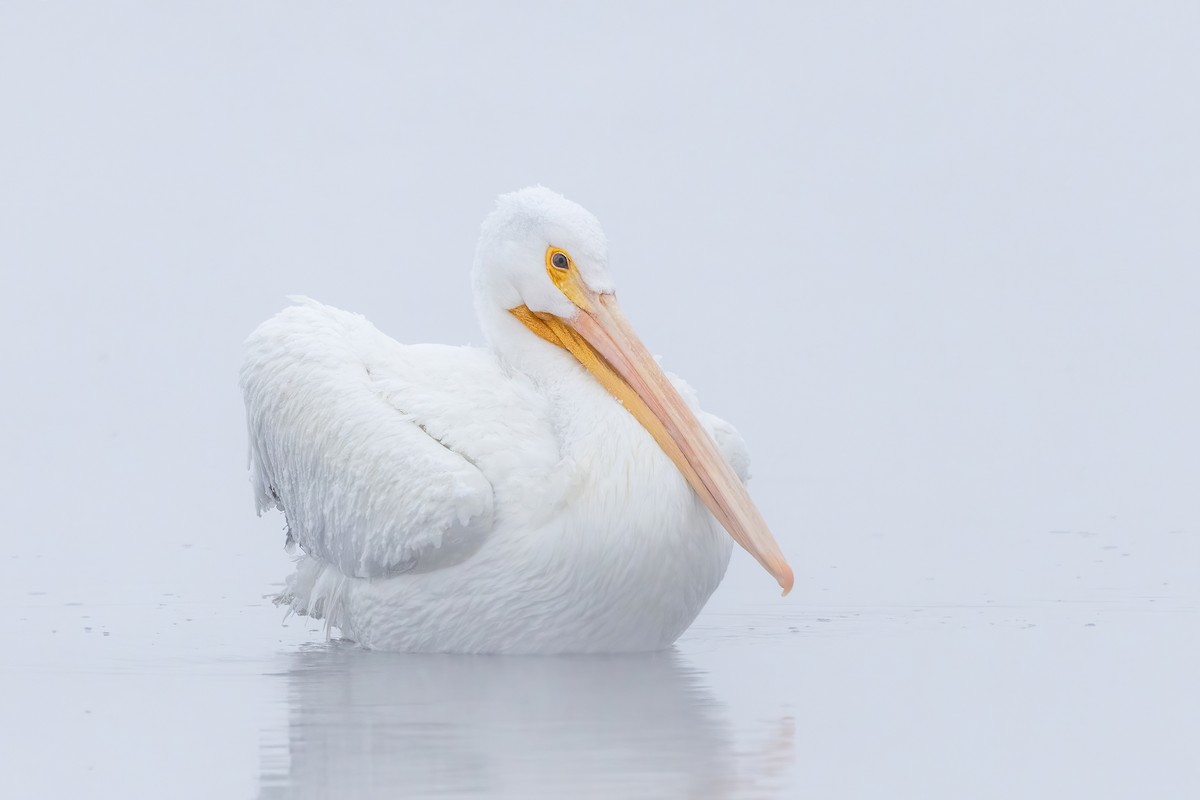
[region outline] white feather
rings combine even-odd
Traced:
[[[413,651],[494,652],[577,652],[651,650],[668,646],[689,625],[724,575],[732,543],[653,439],[621,405],[566,352],[534,337],[509,314],[489,315],[486,295],[477,302],[491,348],[402,345],[384,335],[362,317],[303,299],[264,323],[247,339],[241,381],[247,411],[252,479],[259,511],[278,507],[304,554],[279,601],[298,613],[322,619],[368,647]],[[743,441],[730,425],[699,410],[690,386],[673,379],[739,475],[745,477],[747,458]],[[477,291],[489,291],[487,281],[477,281]]]

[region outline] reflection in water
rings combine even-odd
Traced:
[[[289,688],[289,723],[286,741],[264,744],[261,797],[511,797],[675,797],[722,798],[739,795],[727,722],[696,675],[672,653],[634,656],[533,658],[488,656],[402,655],[370,652],[336,643],[296,653],[286,675]]]

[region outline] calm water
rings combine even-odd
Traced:
[[[912,564],[890,582],[857,580],[845,568],[817,570],[795,596],[779,601],[737,588],[722,591],[673,652],[645,656],[544,658],[412,656],[368,652],[325,636],[320,624],[282,617],[265,599],[245,593],[245,573],[281,566],[279,557],[245,559],[220,595],[205,577],[221,562],[216,553],[192,547],[160,555],[166,568],[154,581],[125,579],[118,568],[89,579],[88,562],[19,555],[5,561],[6,613],[2,624],[3,730],[0,752],[7,784],[21,797],[657,797],[668,798],[917,797],[1179,797],[1200,787],[1195,750],[1200,741],[1200,607],[1196,586],[1197,536],[1181,531],[1129,537],[1060,531],[1033,537],[984,562],[943,562],[914,578]]]

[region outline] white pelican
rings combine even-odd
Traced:
[[[502,196],[482,227],[473,270],[475,305],[489,348],[399,344],[356,315],[305,300],[261,324],[246,341],[241,383],[247,410],[251,471],[259,512],[272,507],[284,511],[289,536],[305,553],[278,600],[300,614],[322,619],[365,647],[401,651],[543,653],[638,651],[665,649],[688,627],[723,578],[734,539],[770,572],[787,593],[793,574],[742,483],[748,461],[742,438],[729,424],[698,409],[690,387],[665,375],[618,310],[608,268],[607,241],[595,216],[552,191],[537,186]]]

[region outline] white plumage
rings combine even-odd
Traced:
[[[252,476],[259,511],[278,507],[303,555],[279,600],[301,614],[323,619],[366,647],[393,650],[455,652],[582,652],[652,650],[668,646],[689,625],[724,575],[732,541],[648,429],[566,349],[540,338],[509,309],[522,305],[549,318],[556,312],[521,285],[540,275],[552,288],[548,246],[571,252],[580,285],[608,289],[603,235],[590,214],[540,187],[505,196],[486,224],[475,266],[476,300],[490,348],[398,344],[359,316],[303,299],[259,326],[247,341],[241,379],[247,410]],[[743,480],[747,463],[743,441],[731,426],[698,410],[689,387],[675,382],[687,405]]]

